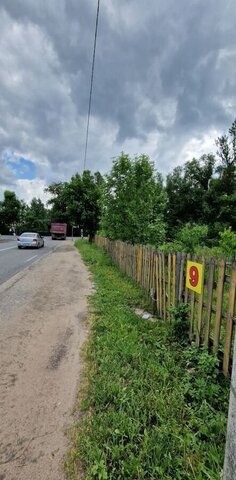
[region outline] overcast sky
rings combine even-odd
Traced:
[[[105,173],[110,170],[112,159],[123,151],[131,155],[145,153],[154,161],[157,169],[165,176],[175,166],[201,154],[215,151],[214,139],[227,131],[236,115],[236,0],[101,0],[99,20],[87,163],[88,169]],[[83,168],[85,140],[97,0],[1,0],[0,14],[0,197],[5,189],[14,190],[20,198],[30,201],[33,196],[39,196],[45,200],[44,187],[52,181],[67,180],[77,171],[81,173]]]

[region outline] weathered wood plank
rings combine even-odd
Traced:
[[[163,293],[162,276],[162,260],[160,252],[158,255],[159,259],[158,264],[159,262],[159,280],[160,298],[160,317],[163,318]]]
[[[198,347],[200,344],[201,337],[202,319],[203,309],[204,289],[204,285],[205,265],[205,258],[203,258],[201,259],[202,267],[202,276],[201,293],[199,294],[198,301],[198,317],[196,334],[196,338],[195,342]]]
[[[156,296],[157,312],[160,317],[160,296],[159,279],[159,259],[158,252],[155,257],[156,257],[156,290]]]
[[[167,293],[167,299],[168,317],[170,321],[170,317],[171,299],[171,255],[169,252],[168,257],[168,276]]]
[[[175,290],[175,294],[176,304],[178,304],[179,285],[180,281],[180,277],[181,261],[181,253],[177,253],[176,256],[176,279]]]
[[[215,326],[214,330],[213,349],[214,354],[218,351],[220,335],[220,331],[222,314],[223,297],[224,287],[225,265],[225,260],[224,259],[220,261],[218,270],[217,295],[216,307]]]
[[[165,321],[166,319],[166,278],[165,261],[165,257],[164,253],[161,254],[162,264],[162,280],[163,298],[163,317]]]
[[[184,279],[184,269],[186,261],[186,254],[182,253],[184,254],[181,254],[180,272],[179,277],[179,282],[178,297],[178,301],[179,303],[182,302],[183,299],[182,298],[184,287],[184,283],[183,285]]]
[[[190,341],[192,341],[194,332],[194,312],[195,296],[195,292],[191,290],[190,293],[190,320],[189,335]]]
[[[234,310],[235,304],[235,300],[236,278],[236,263],[234,262],[232,266],[231,277],[231,278],[228,301],[228,311],[226,325],[226,332],[224,350],[223,367],[223,371],[225,375],[228,375],[229,371],[230,354],[232,337],[233,323]]]
[[[172,254],[172,262],[173,267],[172,274],[172,306],[174,307],[176,303],[176,270],[176,253]]]
[[[215,266],[214,261],[211,261],[209,265],[209,270],[207,288],[207,305],[206,322],[205,331],[204,346],[207,347],[209,346],[210,330],[211,325],[212,305],[213,294],[214,274]]]

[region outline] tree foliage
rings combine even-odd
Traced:
[[[167,211],[168,233],[170,238],[173,238],[180,227],[186,223],[203,223],[207,221],[211,215],[210,194],[211,183],[214,172],[214,167],[216,160],[213,155],[203,155],[199,160],[195,159],[175,168],[172,173],[167,176],[166,190],[167,194]]]
[[[9,191],[7,189],[4,193],[4,198],[2,202],[0,202],[0,228],[3,233],[9,233],[10,229],[19,223],[21,215],[21,209],[22,207],[21,202],[16,196],[15,192]]]
[[[49,222],[50,222],[49,217],[49,213],[41,199],[33,198],[31,202],[30,206],[25,205],[22,217],[21,230],[30,230],[39,232],[43,232],[48,230]]]
[[[67,223],[70,227],[79,225],[86,232],[92,237],[98,228],[100,216],[100,200],[103,182],[103,176],[97,171],[93,176],[89,170],[83,172],[82,177],[77,173],[67,182],[53,183],[45,190],[51,194],[51,198],[48,203],[51,207],[51,217],[52,221],[63,222]]]
[[[153,164],[146,155],[136,156],[133,160],[127,155],[123,153],[114,160],[111,171],[107,176],[103,191],[101,229],[104,234],[110,238],[117,239],[133,243],[159,243],[163,241],[165,236],[165,226],[163,214],[165,205],[165,194],[161,175],[155,173]]]
[[[204,245],[206,241],[208,234],[208,227],[207,225],[197,224],[186,223],[177,233],[176,237],[179,242],[183,245],[183,250],[187,252],[188,253],[194,253],[196,247]]]

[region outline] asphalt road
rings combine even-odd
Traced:
[[[63,241],[56,240],[52,241],[50,237],[44,237],[45,244],[44,248],[36,249],[18,249],[16,239],[12,236],[2,236],[0,239],[0,284],[4,283],[7,280],[17,273],[34,263],[39,261],[43,256],[47,255],[56,249],[63,245]]]

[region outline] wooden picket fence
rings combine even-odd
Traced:
[[[103,237],[95,236],[95,243],[108,252],[117,266],[137,283],[142,286],[150,297],[159,318],[167,321],[171,321],[171,307],[187,302],[190,306],[190,314],[189,337],[191,342],[195,342],[197,346],[205,346],[219,356],[224,374],[228,375],[231,369],[233,350],[233,341],[235,324],[236,262],[228,262],[221,260],[192,257],[182,253],[172,253],[166,254],[157,251],[153,248],[141,245],[132,245],[119,241],[112,241]],[[186,267],[188,259],[200,262],[203,267],[203,286],[202,293],[198,294],[186,287]]]

